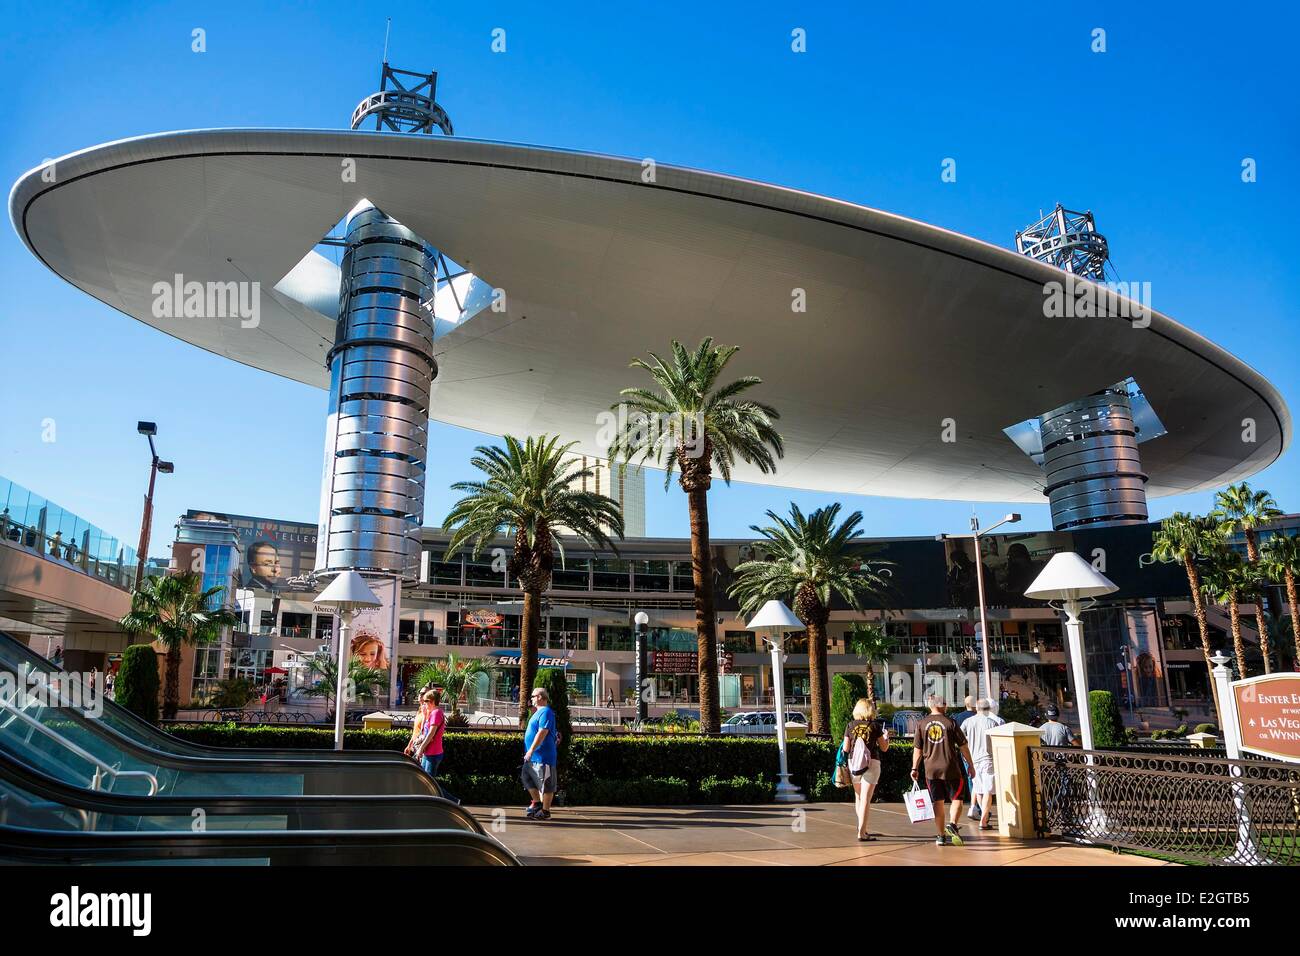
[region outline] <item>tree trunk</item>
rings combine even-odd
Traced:
[[[1212,651],[1209,635],[1207,618],[1199,575],[1192,557],[1187,555],[1184,559],[1185,570],[1188,578],[1195,618],[1197,623],[1207,670],[1207,679],[1214,704],[1218,726],[1223,727],[1223,714],[1219,704],[1217,683],[1213,675]]]
[[[1234,597],[1229,600],[1229,610],[1232,634],[1234,645],[1234,651],[1238,667],[1238,679],[1245,679],[1248,675],[1246,664],[1245,651],[1241,630],[1239,607],[1237,599]]]
[[[1297,583],[1295,574],[1287,570],[1284,574],[1284,580],[1290,612],[1290,618],[1296,650],[1295,666],[1300,667],[1300,608],[1297,604]]]
[[[827,615],[817,615],[807,622],[810,682],[810,733],[815,735],[830,734],[830,726],[826,633]]]
[[[524,609],[520,645],[519,714],[519,726],[525,728],[530,717],[529,702],[537,670],[537,655],[538,639],[541,629],[541,596],[539,592],[527,588],[524,592]]]
[[[718,733],[720,728],[718,666],[717,658],[713,571],[709,540],[709,527],[706,488],[697,487],[687,491],[688,499],[691,539],[693,582],[696,613],[700,716],[701,732],[706,733]]]
[[[1255,595],[1256,605],[1256,611],[1255,620],[1263,662],[1264,673],[1268,674],[1272,672],[1270,656],[1271,656],[1271,636],[1268,623],[1263,594],[1263,590]]]
[[[872,703],[876,703],[876,695],[874,687],[874,674],[873,667],[869,659],[866,665],[866,673],[868,698]]]
[[[168,649],[166,656],[166,670],[164,686],[163,709],[163,719],[175,719],[179,706],[179,675],[181,664],[181,653],[179,645]]]

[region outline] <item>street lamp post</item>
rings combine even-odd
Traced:
[[[339,574],[314,602],[336,608],[340,616],[339,641],[336,667],[335,710],[335,731],[334,750],[341,751],[343,747],[349,645],[348,636],[354,614],[358,609],[379,607],[381,603],[360,574],[352,569]]]
[[[639,725],[644,723],[648,716],[645,682],[646,654],[646,638],[648,629],[649,617],[645,611],[639,611],[634,615],[635,631],[635,671],[636,693],[636,718]]]
[[[150,478],[144,506],[138,552],[137,557],[138,561],[135,585],[137,590],[141,587],[143,578],[151,531],[153,502],[156,475],[160,472],[164,474],[174,473],[174,463],[160,459],[157,455],[153,440],[157,432],[156,422],[138,421],[137,426],[138,433],[148,438],[151,454]]]
[[[996,697],[991,681],[991,666],[986,611],[985,585],[982,571],[983,567],[980,538],[1006,523],[1017,523],[1022,519],[1019,513],[1010,513],[987,529],[981,530],[978,516],[972,515],[970,519],[971,534],[974,544],[980,626],[982,665],[982,674],[984,686],[982,695],[996,702]],[[945,540],[950,537],[968,537],[955,535],[940,535],[938,540]]]
[[[775,798],[777,802],[790,803],[803,802],[804,796],[789,780],[787,751],[783,670],[784,644],[787,632],[800,630],[805,627],[785,604],[778,600],[769,600],[748,624],[748,629],[758,632],[770,646],[774,687],[777,738],[779,757],[779,781],[776,787]]]
[[[1054,555],[1025,593],[1026,598],[1046,601],[1066,614],[1066,626],[1082,743],[1085,751],[1093,750],[1093,731],[1088,697],[1086,667],[1079,614],[1096,603],[1096,597],[1115,592],[1118,587],[1075,552],[1061,552]]]

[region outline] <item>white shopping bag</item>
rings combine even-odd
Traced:
[[[918,784],[914,782],[912,790],[904,796],[910,821],[916,823],[933,820],[935,815],[929,790],[920,788]]]

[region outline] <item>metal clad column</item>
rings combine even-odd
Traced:
[[[1122,389],[1108,389],[1040,415],[1046,487],[1056,531],[1084,527],[1101,527],[1146,522],[1148,518],[1145,488],[1147,477],[1141,469],[1137,435],[1128,392]]]
[[[410,581],[418,578],[427,450],[427,428],[430,386],[437,373],[431,314],[424,304],[432,302],[435,290],[435,251],[410,230],[371,205],[354,211],[348,222],[345,254],[342,262],[339,317],[335,344],[329,355],[331,382],[316,568],[317,574],[349,569],[396,574]]]

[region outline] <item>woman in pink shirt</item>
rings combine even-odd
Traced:
[[[443,758],[443,733],[446,723],[446,717],[440,706],[441,691],[435,688],[425,691],[421,696],[421,715],[422,719],[418,738],[415,745],[413,754],[427,773],[436,778],[438,768]]]

